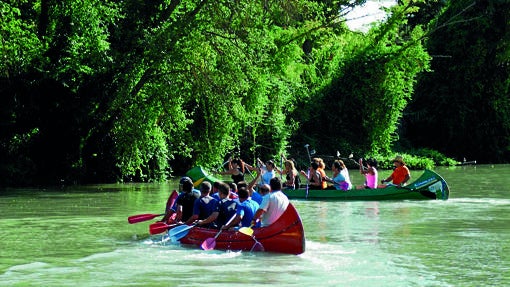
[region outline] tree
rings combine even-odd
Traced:
[[[466,1],[450,1],[447,8],[429,28],[435,31],[427,42],[427,48],[433,57],[432,72],[423,74],[420,78],[414,100],[407,110],[406,122],[408,128],[405,135],[413,146],[430,147],[455,157],[460,160],[464,158],[475,159],[481,162],[508,162],[510,158],[510,90],[510,67],[509,63],[510,55],[510,5],[504,1]]]
[[[355,151],[360,154],[388,153],[398,138],[397,130],[405,108],[413,93],[417,75],[428,68],[429,57],[422,45],[423,31],[419,25],[410,32],[402,33],[401,28],[405,27],[407,14],[413,12],[417,8],[408,1],[402,5],[393,6],[390,17],[385,23],[375,27],[366,35],[354,34],[343,38],[341,43],[331,54],[341,55],[342,59],[334,61],[338,63],[335,74],[329,73],[331,78],[322,82],[329,83],[316,93],[313,102],[308,103],[307,117],[303,119],[303,127],[311,138],[315,139],[328,154],[340,149],[344,152]]]

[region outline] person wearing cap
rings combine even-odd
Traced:
[[[384,188],[388,186],[394,186],[401,187],[407,184],[407,183],[411,177],[410,172],[408,168],[403,160],[402,156],[396,156],[394,160],[393,161],[395,168],[391,175],[387,178],[383,180],[382,180],[380,185],[378,185],[378,188]]]
[[[195,200],[193,208],[193,215],[184,223],[189,225],[198,220],[202,220],[208,218],[214,211],[216,207],[218,201],[210,195],[211,190],[212,186],[210,182],[205,181],[201,185],[200,190],[201,194],[199,199]]]
[[[188,177],[182,177],[179,184],[179,189],[181,192],[176,200],[175,207],[173,210],[176,214],[175,222],[181,222],[179,221],[186,222],[193,214],[193,209],[195,200],[201,195],[195,191],[193,187],[193,181]]]

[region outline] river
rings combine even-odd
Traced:
[[[148,226],[151,221],[134,224],[127,224],[127,216],[145,213],[160,213],[170,191],[178,186],[176,181],[163,184],[118,184],[64,187],[53,189],[12,189],[0,191],[0,286],[224,286],[230,284],[249,286],[264,286],[268,284],[283,286],[510,286],[510,261],[509,257],[510,237],[510,165],[484,165],[435,169],[448,181],[452,195],[448,201],[397,201],[363,202],[292,201],[301,215],[306,233],[306,253],[297,256],[265,253],[206,251],[159,243],[148,235]],[[363,180],[355,171],[350,171],[355,185]],[[420,171],[412,171],[417,177]]]

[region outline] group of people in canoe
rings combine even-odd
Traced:
[[[228,184],[220,181],[212,183],[205,181],[201,183],[200,190],[195,190],[192,179],[188,177],[181,178],[179,186],[180,193],[172,206],[168,206],[162,221],[169,224],[174,223],[195,224],[206,228],[227,229],[237,229],[243,227],[263,227],[272,224],[285,212],[289,203],[288,199],[281,191],[283,186],[279,177],[268,178],[268,183],[257,183],[262,174],[260,171],[257,176],[250,182],[244,181],[244,175],[232,174],[232,179],[238,179]],[[238,165],[232,159],[232,166]]]
[[[285,159],[284,168],[279,170],[271,159],[264,163],[257,158],[258,166],[256,167],[247,164],[240,159],[229,159],[229,170],[219,173],[223,175],[231,175],[233,182],[244,181],[245,174],[255,171],[261,178],[260,184],[267,184],[271,178],[277,177],[279,174],[282,179],[285,175],[285,181],[282,186],[286,189],[296,189],[300,187],[300,175],[306,179],[307,183],[307,188],[314,189],[324,189],[341,190],[346,191],[354,188],[359,189],[365,189],[384,188],[388,186],[404,186],[410,180],[411,176],[410,171],[403,160],[402,156],[396,156],[393,162],[394,166],[394,170],[390,176],[378,183],[377,160],[373,159],[366,160],[366,168],[361,158],[359,161],[359,172],[365,176],[365,180],[362,185],[354,186],[350,179],[349,172],[344,162],[340,159],[334,161],[330,167],[333,173],[332,177],[328,177],[325,171],[326,166],[324,160],[320,158],[313,158],[308,169],[297,172],[294,161]]]
[[[237,158],[228,160],[228,170],[218,173],[222,175],[231,175],[232,183],[216,181],[212,184],[206,181],[202,182],[199,190],[194,189],[193,180],[188,177],[181,178],[179,187],[180,193],[173,206],[168,206],[162,221],[168,223],[182,222],[189,225],[194,224],[208,228],[225,229],[235,229],[243,227],[253,227],[268,226],[279,218],[287,208],[289,201],[281,189],[296,189],[300,187],[300,175],[306,178],[308,189],[327,189],[347,191],[354,188],[359,189],[384,188],[390,185],[397,186],[404,186],[410,180],[410,172],[400,155],[393,160],[395,168],[390,176],[378,183],[377,161],[373,159],[367,159],[365,168],[362,159],[359,160],[360,173],[365,175],[365,182],[358,186],[353,186],[350,179],[349,172],[343,161],[339,159],[334,161],[331,166],[332,176],[328,177],[325,171],[325,162],[320,158],[313,158],[307,171],[302,170],[298,172],[293,161],[285,159],[284,168],[280,170],[271,159],[265,162],[257,159],[258,166],[252,166]],[[252,180],[248,183],[245,178],[245,174],[251,174]],[[250,172],[255,171],[256,177]]]
[[[394,169],[390,176],[385,179],[381,180],[381,183],[379,185],[378,183],[377,160],[373,159],[368,159],[366,162],[367,166],[365,170],[362,159],[359,160],[360,173],[365,175],[365,181],[363,185],[357,186],[357,189],[361,189],[366,188],[370,189],[379,188],[384,188],[390,186],[394,186],[401,187],[407,184],[411,177],[410,171],[403,160],[402,156],[397,156],[393,159]]]

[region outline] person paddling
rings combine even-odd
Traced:
[[[308,180],[310,189],[323,189],[327,188],[327,182],[326,182],[324,177],[325,173],[323,169],[320,168],[319,162],[315,159],[311,162],[308,172],[301,171],[300,173]]]
[[[211,190],[212,186],[210,182],[202,182],[200,190],[201,194],[200,198],[195,200],[193,208],[193,215],[184,223],[189,225],[198,220],[202,220],[207,218],[213,213],[216,208],[218,200],[217,200],[210,195]]]
[[[284,170],[278,171],[282,176],[283,174],[286,176],[284,186],[285,189],[294,190],[299,188],[300,182],[299,173],[295,167],[294,162],[291,160],[283,159],[285,160],[284,165]]]
[[[363,185],[357,186],[357,189],[372,189],[377,188],[378,175],[377,168],[377,160],[376,160],[372,158],[367,160],[367,168],[365,171],[363,164],[363,160],[359,158],[360,173],[366,177],[365,181]]]
[[[271,193],[264,189],[268,187],[265,185],[261,186],[260,190],[263,195],[263,200],[259,208],[256,212],[251,223],[251,226],[256,226],[257,222],[260,220],[261,227],[269,226],[280,218],[287,208],[289,204],[289,200],[286,195],[282,191],[282,185],[281,180],[277,177],[275,177],[270,180]]]
[[[219,172],[220,175],[231,175],[232,181],[236,184],[240,182],[245,180],[244,174],[249,171],[248,170],[249,166],[248,165],[244,163],[244,161],[239,158],[234,158],[236,159],[229,158],[229,168],[227,171],[223,172]]]
[[[274,160],[269,160],[264,164],[258,157],[257,162],[262,173],[261,174],[261,179],[260,184],[269,184],[270,180],[276,176],[275,169],[275,165],[273,161]]]
[[[230,188],[228,184],[222,182],[219,185],[219,192],[220,200],[217,204],[215,209],[210,216],[203,220],[196,221],[197,225],[209,226],[213,226],[216,228],[220,228],[226,224],[228,220],[236,214],[237,202],[229,198],[230,192]]]
[[[381,184],[377,187],[380,188],[384,188],[388,186],[395,186],[400,187],[405,186],[410,179],[411,177],[410,172],[404,161],[402,156],[396,156],[394,160],[393,161],[395,168],[391,175],[387,178],[381,181]]]
[[[239,188],[238,192],[240,204],[237,204],[236,216],[231,222],[226,225],[221,228],[223,229],[228,229],[234,227],[249,227],[254,215],[259,208],[259,204],[253,200],[252,200],[246,187],[242,186],[244,187]]]
[[[344,162],[341,160],[335,160],[332,165],[331,168],[333,172],[333,176],[334,177],[330,178],[326,175],[325,179],[328,183],[329,182],[334,184],[330,187],[327,188],[330,189],[342,190],[346,191],[352,188],[352,185],[350,181],[348,172],[344,172],[348,170],[345,166]]]
[[[170,217],[176,212],[175,222],[186,221],[193,215],[193,208],[195,200],[200,197],[200,192],[193,189],[193,181],[188,177],[181,177],[179,184],[179,189],[181,192],[177,198],[174,205],[169,210],[168,207],[162,221],[167,222]]]

